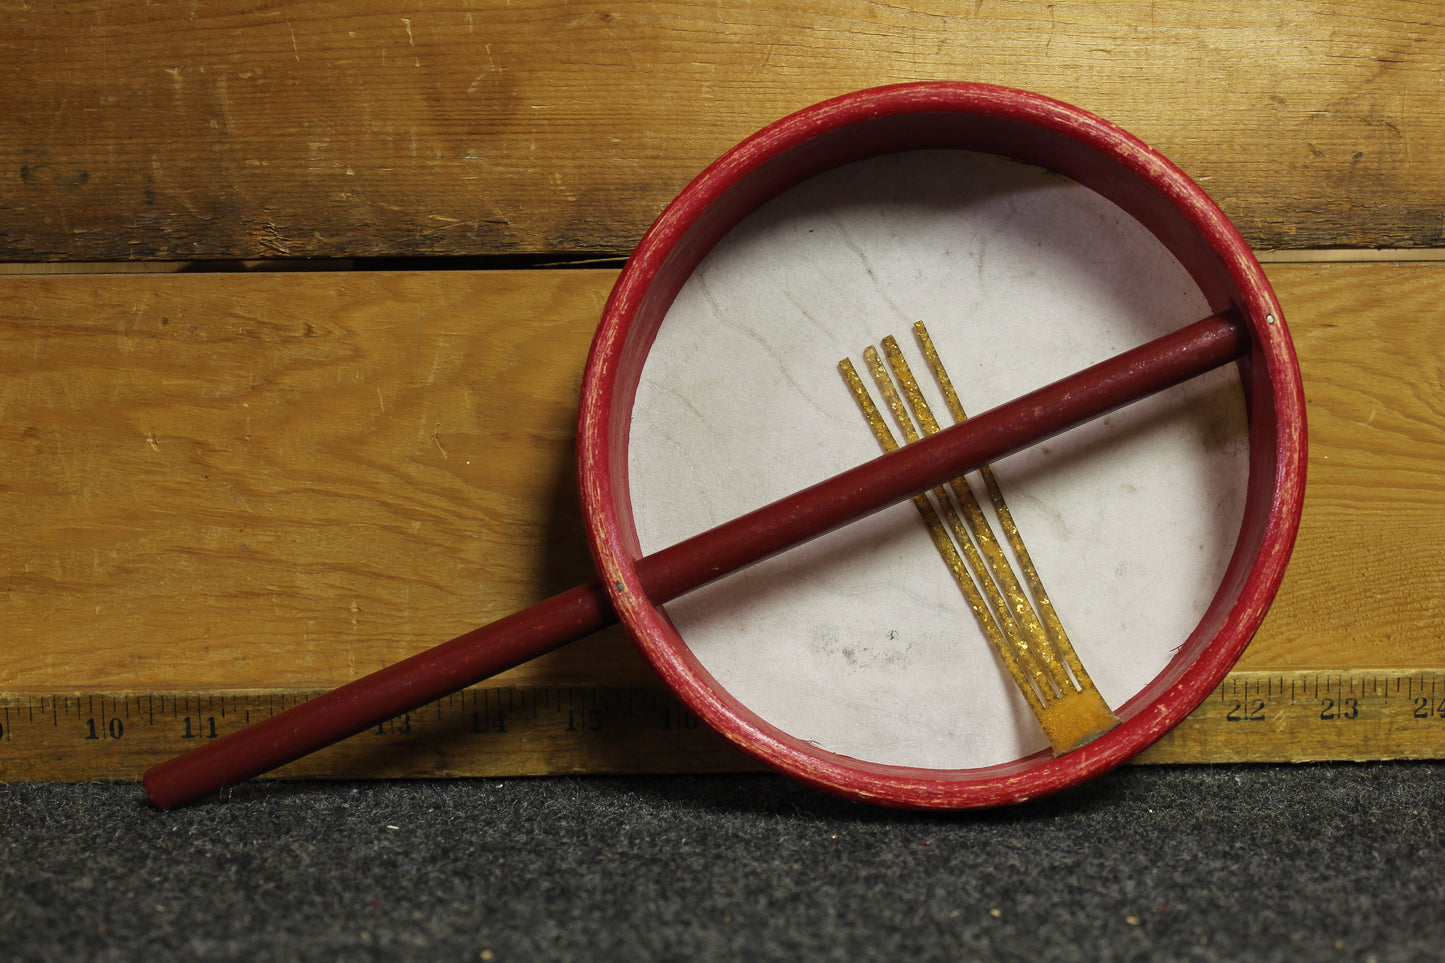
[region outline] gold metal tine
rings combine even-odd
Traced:
[[[1074,688],[1078,691],[1094,690],[1094,685],[1072,645],[1039,574],[1010,511],[992,467],[986,464],[978,470],[1003,532],[1033,594],[1033,601],[1055,655],[1064,660],[1074,678]],[[923,321],[914,321],[913,332],[934,379],[955,422],[961,422],[968,418],[952,382]]]
[[[1063,658],[1074,677],[1075,688],[1082,690],[1093,688],[1093,684],[1075,653],[1010,512],[991,466],[985,465],[978,470],[1002,528],[1032,594],[1036,610],[1057,657]],[[935,346],[923,322],[919,321],[913,325],[914,334],[925,360],[943,396],[955,423],[966,420],[967,416],[951,380],[943,366]]]
[[[915,442],[920,436],[935,433],[938,428],[894,339],[890,336],[882,341],[882,348],[890,363],[885,369],[876,350],[865,350],[865,359],[872,375],[907,443]],[[986,576],[978,578],[969,577],[989,603],[992,624],[1010,649],[1022,674],[1028,677],[1033,692],[1044,706],[1057,694],[1048,675],[1048,666],[1041,661],[1019,621],[1018,605],[1009,603],[994,580]],[[978,551],[988,539],[971,537],[946,489],[939,487],[932,492],[937,514],[941,515],[974,574],[986,572]],[[910,404],[905,407],[899,390],[895,390],[895,382]]]
[[[971,577],[937,510],[927,495],[919,494],[912,499],[936,548],[950,571],[993,648],[1020,689],[1033,712],[1037,715],[1045,709],[1034,688],[1023,681],[1023,671],[1018,664],[1014,650],[1002,636],[1001,629],[991,616],[985,599]],[[846,358],[839,362],[839,369],[884,453],[897,449],[898,444],[851,361]],[[870,351],[876,358],[876,351],[870,348],[865,354],[865,362]],[[884,391],[885,400],[890,391]]]
[[[1083,746],[1119,723],[1098,692],[1073,649],[1017,529],[992,469],[986,466],[978,473],[1022,576],[1022,583],[966,476],[913,499],[935,545],[965,597],[982,630],[1058,754]],[[882,353],[870,345],[864,352],[864,362],[906,445],[941,429],[895,338],[888,336],[881,341]],[[891,451],[899,445],[850,360],[844,359],[838,367],[882,450]],[[919,321],[913,330],[925,360],[955,421],[967,418],[925,326]]]

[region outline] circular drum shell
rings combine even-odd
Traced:
[[[1136,138],[1098,117],[1050,98],[1001,87],[964,83],[919,83],[869,89],[812,106],[765,128],[714,162],[673,201],[644,236],[611,293],[591,351],[583,385],[578,436],[581,495],[592,551],[616,611],[647,659],[691,710],[737,745],[770,766],[827,790],[865,800],[912,808],[970,808],[1012,803],[1047,794],[1101,774],[1147,747],[1192,711],[1222,679],[1256,631],[1279,585],[1299,524],[1304,484],[1306,442],[1303,392],[1298,367],[1280,308],[1257,261],[1235,228],[1207,195],[1173,164]],[[1111,201],[1151,232],[1180,261],[1214,311],[1236,310],[1244,317],[1252,344],[1238,365],[1249,413],[1249,478],[1242,525],[1225,575],[1201,622],[1159,676],[1116,711],[1122,723],[1100,739],[1059,757],[1044,752],[992,767],[940,771],[866,762],[819,749],[771,725],[734,699],[702,668],[660,606],[648,598],[637,572],[639,550],[627,477],[628,432],[638,381],[654,337],[679,289],[718,240],[759,206],[796,184],[832,168],[887,153],[944,148],[993,154],[1065,175]]]

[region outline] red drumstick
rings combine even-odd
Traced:
[[[1092,419],[1244,356],[1250,345],[1243,319],[1230,312],[1210,317],[1107,360],[642,559],[637,566],[649,600],[659,604]],[[617,619],[603,585],[595,582],[562,593],[150,769],[143,778],[150,801],[163,808],[182,805],[272,769],[612,624]]]

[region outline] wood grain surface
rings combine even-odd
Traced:
[[[615,272],[563,271],[0,277],[0,601],[0,690],[243,688],[340,683],[592,576],[576,505],[572,442],[578,384],[590,336]],[[1279,600],[1241,664],[1245,668],[1429,666],[1439,663],[1445,566],[1445,311],[1439,299],[1445,263],[1275,265],[1269,272],[1292,323],[1308,389],[1312,459],[1302,535]],[[513,672],[528,681],[627,681],[648,675],[622,636],[613,632]]]
[[[1445,114],[1441,110],[1445,7],[1419,2],[1058,2],[857,2],[575,3],[552,0],[278,2],[118,3],[95,0],[53,4],[0,2],[0,260],[626,254],[661,208],[710,160],[762,125],[826,97],[877,84],[928,79],[985,81],[1034,90],[1100,113],[1149,141],[1207,187],[1255,247],[1428,246],[1445,243]]]
[[[1441,299],[1445,264],[1403,265],[1273,265],[1268,271],[1289,316],[1305,380],[1310,437],[1310,460],[1306,502],[1299,542],[1280,594],[1255,645],[1251,646],[1241,664],[1253,668],[1438,665],[1445,653],[1445,387],[1445,303]]]
[[[22,686],[84,680],[103,686],[332,681],[368,670],[590,576],[577,510],[571,453],[578,386],[588,341],[612,276],[585,272],[197,275],[6,279],[0,387],[5,593],[4,680]]]

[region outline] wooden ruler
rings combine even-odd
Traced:
[[[1386,670],[1233,671],[1195,711],[1135,761],[1142,762],[1274,762],[1445,758],[1445,668]]]
[[[647,773],[740,771],[759,768],[700,722],[659,685],[483,685],[461,691],[394,719],[278,771],[280,777],[325,778],[504,776],[568,773]],[[1136,761],[1154,763],[1445,758],[1445,670],[1439,669],[1322,671],[1235,671],[1194,713]],[[0,780],[136,780],[147,767],[319,694],[320,690],[267,690],[188,692],[0,693]]]

